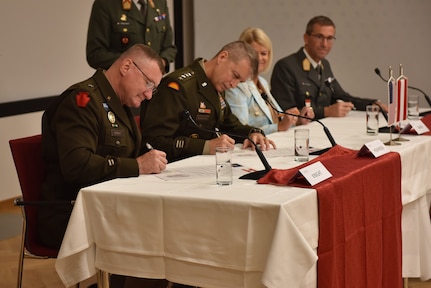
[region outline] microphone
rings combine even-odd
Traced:
[[[265,102],[268,103],[273,110],[279,113],[287,115],[301,118],[313,121],[318,123],[322,126],[325,133],[332,146],[333,147],[337,145],[332,135],[329,130],[322,122],[317,119],[312,118],[300,115],[298,115],[286,112],[280,111],[269,101],[268,96],[264,91],[261,95]],[[321,150],[310,153],[310,155],[319,155],[329,150],[331,148],[326,148]]]
[[[325,85],[331,90],[333,94],[335,94],[334,87],[333,89],[332,82],[334,82],[336,79],[333,77],[328,77],[328,78],[324,80]]]
[[[328,78],[324,80],[325,85],[329,88],[335,97],[336,98],[340,98],[338,99],[337,100],[337,102],[344,102],[341,98],[342,97],[338,97],[337,93],[336,93],[334,88],[333,87],[332,82],[334,82],[337,80],[333,77],[328,77]],[[356,110],[356,107],[353,107],[352,110]]]
[[[219,135],[219,133],[223,133],[228,135],[231,136],[246,139],[248,139],[252,144],[255,148],[255,150],[265,169],[263,170],[255,171],[244,175],[238,178],[241,179],[258,180],[268,173],[272,168],[267,161],[261,150],[258,146],[250,137],[246,136],[238,135],[230,133],[225,133],[221,131],[220,131],[216,128],[215,130],[211,130],[200,127],[196,122],[191,115],[190,111],[186,110],[184,110],[184,117],[189,121],[198,129],[205,132],[216,133],[214,134]]]
[[[429,106],[431,106],[431,98],[422,90],[418,88],[408,85],[408,88],[421,92],[426,100]],[[380,70],[379,68],[375,68],[374,70],[377,75],[385,82],[389,81],[388,80],[383,78],[383,77],[380,72]]]
[[[377,101],[373,103],[373,104],[378,106],[380,110],[380,111],[387,122],[388,122],[388,114],[384,110],[380,104],[379,105]]]

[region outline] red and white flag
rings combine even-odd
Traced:
[[[403,73],[403,68],[401,64],[400,65],[400,75],[397,79],[397,122],[403,121],[407,119],[407,115],[408,83],[408,79]]]
[[[387,84],[388,82],[388,126],[390,126],[394,125],[397,121],[397,82],[393,76],[393,71],[391,67],[389,65],[389,78]]]

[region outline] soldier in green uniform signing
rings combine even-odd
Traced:
[[[163,59],[165,68],[165,72],[169,72],[169,63],[174,61],[176,56],[177,50],[173,42],[173,33],[169,18],[169,13],[166,0],[95,0],[92,9],[88,28],[86,54],[89,65],[95,69],[99,68],[108,69],[119,56],[123,52],[135,44],[144,44],[150,47],[158,53]]]
[[[215,154],[215,147],[233,147],[236,141],[244,142],[243,147],[254,147],[249,140],[243,140],[248,136],[255,142],[260,145],[262,150],[266,150],[275,145],[271,140],[267,139],[261,129],[241,124],[237,117],[232,113],[230,107],[224,99],[224,90],[235,87],[241,82],[246,81],[251,75],[257,71],[258,63],[256,51],[247,43],[239,41],[226,44],[211,60],[197,59],[189,66],[178,70],[166,75],[159,86],[154,98],[150,101],[143,102],[141,110],[141,127],[144,138],[156,148],[166,152],[168,161],[173,161],[195,155],[206,154]],[[197,123],[198,127],[192,123],[185,114],[185,110]],[[218,129],[221,133],[214,133]],[[231,134],[231,137],[223,133]]]
[[[68,200],[76,199],[78,192],[82,187],[115,178],[137,176],[141,174],[159,173],[167,167],[166,153],[153,149],[148,151],[142,143],[141,134],[129,107],[139,107],[142,101],[151,99],[153,94],[162,77],[163,64],[158,54],[146,45],[137,44],[122,54],[107,71],[99,70],[90,78],[69,88],[54,100],[44,113],[42,120],[42,141],[43,157],[46,164],[47,174],[43,189],[43,197],[45,201]],[[41,242],[48,246],[59,248],[61,244],[72,209],[68,206],[46,206],[39,214],[39,235]]]

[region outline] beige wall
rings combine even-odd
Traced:
[[[337,39],[328,58],[335,76],[345,90],[356,96],[385,99],[386,95],[385,83],[378,78],[374,72],[374,67],[379,67],[386,78],[389,64],[396,68],[394,75],[399,76],[398,67],[401,62],[404,67],[404,72],[409,78],[409,84],[420,88],[431,94],[430,76],[431,58],[429,52],[431,41],[429,30],[431,26],[431,0],[421,0],[402,1],[398,0],[375,0],[351,1],[329,0],[322,1],[308,0],[280,0],[272,1],[250,0],[246,1],[240,0],[200,0],[194,2],[195,14],[195,47],[196,55],[208,58],[212,56],[226,43],[237,39],[244,28],[254,25],[265,30],[273,42],[274,61],[297,51],[303,43],[303,37],[308,20],[317,15],[326,15],[332,18],[337,27],[336,32]],[[426,106],[425,100],[421,97],[420,103]],[[264,75],[269,80],[270,72]]]
[[[0,34],[2,41],[0,47],[0,103],[35,98],[57,95],[72,84],[90,77],[95,71],[88,66],[85,57],[85,50],[87,26],[93,0],[79,0],[75,1],[53,0],[38,1],[37,6],[30,0],[10,1],[4,4],[0,12],[0,24],[4,29],[0,29]],[[8,140],[42,133],[41,132],[41,117],[43,112],[37,112],[27,114],[0,118],[1,133],[0,138],[0,184],[0,201],[16,197],[21,194],[18,180],[9,147]],[[173,11],[172,0],[168,0],[170,10]]]
[[[186,13],[187,22],[193,17],[194,25],[187,29],[186,44],[194,43],[194,47],[186,49],[196,51],[187,60],[199,56],[210,58],[226,43],[237,39],[241,31],[248,26],[262,27],[270,36],[274,45],[274,61],[295,51],[301,46],[306,23],[313,15],[324,14],[332,17],[337,26],[337,39],[329,59],[336,77],[346,90],[356,95],[384,99],[386,94],[384,83],[372,72],[377,66],[386,74],[388,65],[396,66],[402,63],[411,85],[419,87],[430,94],[429,75],[431,60],[428,52],[431,40],[429,36],[431,1],[427,0],[402,1],[398,0],[354,1],[274,0],[270,1],[248,0],[199,0],[194,2],[194,10]],[[0,8],[1,39],[0,52],[0,103],[24,99],[57,95],[72,83],[85,79],[94,72],[85,62],[85,39],[92,0],[50,0],[38,1],[36,6],[31,0],[9,1]],[[41,112],[1,118],[0,155],[2,160],[0,167],[0,201],[20,195],[19,187],[7,140],[40,133]],[[189,5],[193,0],[185,0]],[[421,105],[426,106],[422,98]]]

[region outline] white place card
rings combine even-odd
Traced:
[[[420,120],[412,120],[401,130],[401,134],[405,134],[410,133],[413,129],[415,133],[419,135],[425,133],[429,131],[429,128]]]
[[[416,120],[412,121],[408,124],[412,127],[411,128],[415,130],[418,135],[428,132],[429,132],[429,130],[427,126],[420,120]]]
[[[311,186],[313,186],[331,177],[332,177],[332,175],[320,161],[318,161],[314,163],[299,170],[300,173],[304,176]]]
[[[373,141],[372,141],[365,144],[362,147],[359,151],[358,154],[360,156],[368,153],[369,152],[376,158],[380,157],[381,156],[390,152],[389,150],[380,139],[378,139]]]

